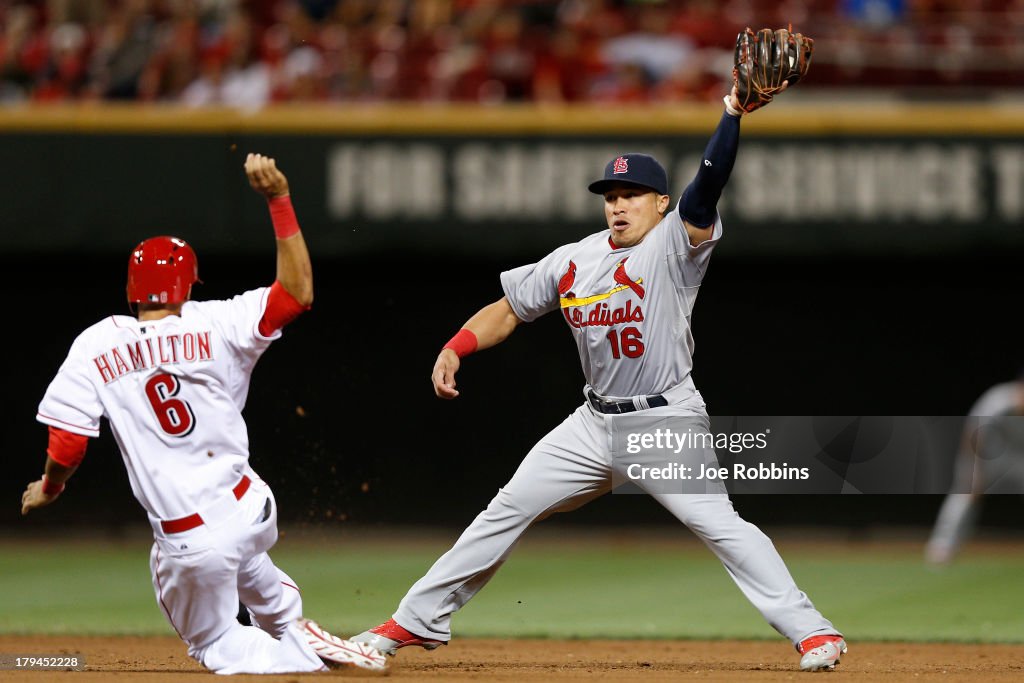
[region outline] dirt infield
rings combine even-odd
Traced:
[[[797,681],[811,675],[797,671],[797,656],[781,642],[717,641],[639,641],[466,639],[431,653],[416,649],[401,652],[392,662],[392,670],[385,676],[346,671],[302,675],[236,676],[231,680],[279,683],[342,677],[348,679],[388,678],[393,681],[536,681],[601,679],[612,681],[698,680],[703,681]],[[160,637],[0,636],[0,655],[84,655],[87,664],[85,672],[2,671],[0,680],[37,683],[52,680],[115,680],[121,683],[211,681],[210,675],[187,656],[181,642],[171,637]],[[1024,681],[1024,645],[958,644],[856,643],[835,672],[814,675],[861,681]]]

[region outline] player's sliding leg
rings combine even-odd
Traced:
[[[259,628],[239,624],[236,619],[238,599],[236,587],[237,560],[228,558],[214,548],[201,546],[202,539],[174,539],[196,551],[185,554],[170,553],[168,544],[154,543],[151,561],[157,600],[168,619],[188,647],[188,654],[215,673],[270,673],[323,670],[325,665],[311,648],[296,644],[295,636],[279,641]]]
[[[271,559],[267,553],[261,553],[242,563],[238,576],[238,590],[241,600],[247,607],[252,617],[253,624],[276,638],[280,638],[290,624],[303,616],[303,609],[301,595],[295,581],[273,564]]]
[[[280,640],[276,640],[266,632],[256,627],[246,627],[235,623],[216,640],[197,651],[199,661],[214,673],[225,674],[254,673],[260,674],[319,671],[327,670],[327,666],[308,645],[298,627],[294,624],[287,627]]]
[[[607,492],[610,486],[610,469],[606,457],[606,434],[587,408],[581,407],[534,446],[511,479],[463,533],[457,541],[406,594],[390,622],[352,638],[355,642],[365,642],[389,654],[406,645],[435,646],[450,640],[450,617],[470,600],[495,574],[529,526],[555,512],[574,509]]]
[[[302,604],[281,591],[279,604],[262,603],[255,591],[257,586],[267,590],[272,600],[275,588],[266,588],[271,581],[279,582],[281,576],[270,561],[255,558],[264,557],[277,538],[276,515],[263,514],[270,495],[261,482],[253,482],[249,494],[242,498],[236,514],[218,523],[209,523],[181,533],[164,534],[155,528],[156,538],[151,555],[151,570],[158,603],[173,627],[188,647],[189,655],[213,672],[223,674],[248,673],[256,674],[319,671],[326,669],[324,660],[378,670],[383,669],[383,655],[354,648],[352,652],[340,651],[334,639],[306,633],[305,624],[293,622],[280,629],[280,640],[256,626],[243,626],[236,620],[239,597],[238,585],[243,579],[246,584],[245,600],[251,611],[274,621],[271,615],[275,610],[283,615]]]
[[[266,551],[276,540],[276,534],[263,538],[260,546],[246,549],[246,555],[259,550],[240,562],[237,577],[237,587],[240,600],[247,608],[253,624],[276,638],[280,638],[290,624],[303,616],[301,595],[295,581],[274,565]],[[257,506],[258,517],[254,520],[256,524],[277,530],[277,505],[272,493],[268,487],[262,507]]]

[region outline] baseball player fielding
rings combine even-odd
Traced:
[[[613,475],[621,474],[622,454],[613,447],[619,436],[647,420],[680,433],[709,431],[708,413],[691,376],[694,341],[689,322],[699,288],[725,228],[716,207],[737,155],[741,117],[766,105],[807,73],[814,41],[785,30],[746,30],[737,37],[733,89],[725,99],[725,110],[693,180],[671,211],[667,174],[659,162],[646,154],[624,153],[607,162],[603,175],[587,188],[603,200],[607,229],[556,249],[538,261],[500,274],[504,297],[477,312],[440,352],[431,375],[435,393],[444,400],[457,398],[456,376],[463,358],[501,343],[520,325],[556,310],[564,319],[577,346],[586,383],[582,405],[531,449],[513,476],[456,542],[405,595],[392,619],[352,638],[390,654],[407,645],[433,649],[451,640],[451,617],[488,583],[530,526],[554,513],[575,509],[611,490]],[[833,669],[847,648],[844,638],[797,586],[772,543],[761,531],[738,516],[720,480],[699,491],[669,491],[651,481],[638,481],[640,486],[689,528],[718,556],[740,589],[775,629],[790,640],[801,656],[800,667],[805,670]],[[705,463],[717,463],[713,449],[702,450],[692,455]]]

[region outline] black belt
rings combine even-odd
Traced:
[[[638,409],[632,400],[618,401],[611,401],[600,398],[592,389],[587,394],[587,398],[591,406],[598,412],[605,414],[622,414],[637,411]],[[668,405],[667,399],[662,395],[650,395],[645,397],[649,408],[663,407]]]

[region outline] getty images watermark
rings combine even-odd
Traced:
[[[734,462],[728,467],[695,458],[691,464],[680,461],[651,466],[637,462],[627,463],[625,471],[627,477],[634,482],[645,480],[765,480],[806,480],[811,476],[809,467],[791,466],[785,462],[778,464],[771,462]],[[686,452],[705,454],[708,450],[723,451],[734,454],[767,449],[770,428],[758,433],[712,433],[689,428],[684,432],[680,433],[667,428],[657,428],[650,432],[631,432],[626,435],[626,454],[638,455],[647,451],[657,451],[678,456]]]
[[[997,493],[1024,494],[1024,416],[969,417],[947,416],[766,416],[720,417],[646,415],[640,412],[617,416],[610,424],[613,488],[618,493],[894,494]]]

